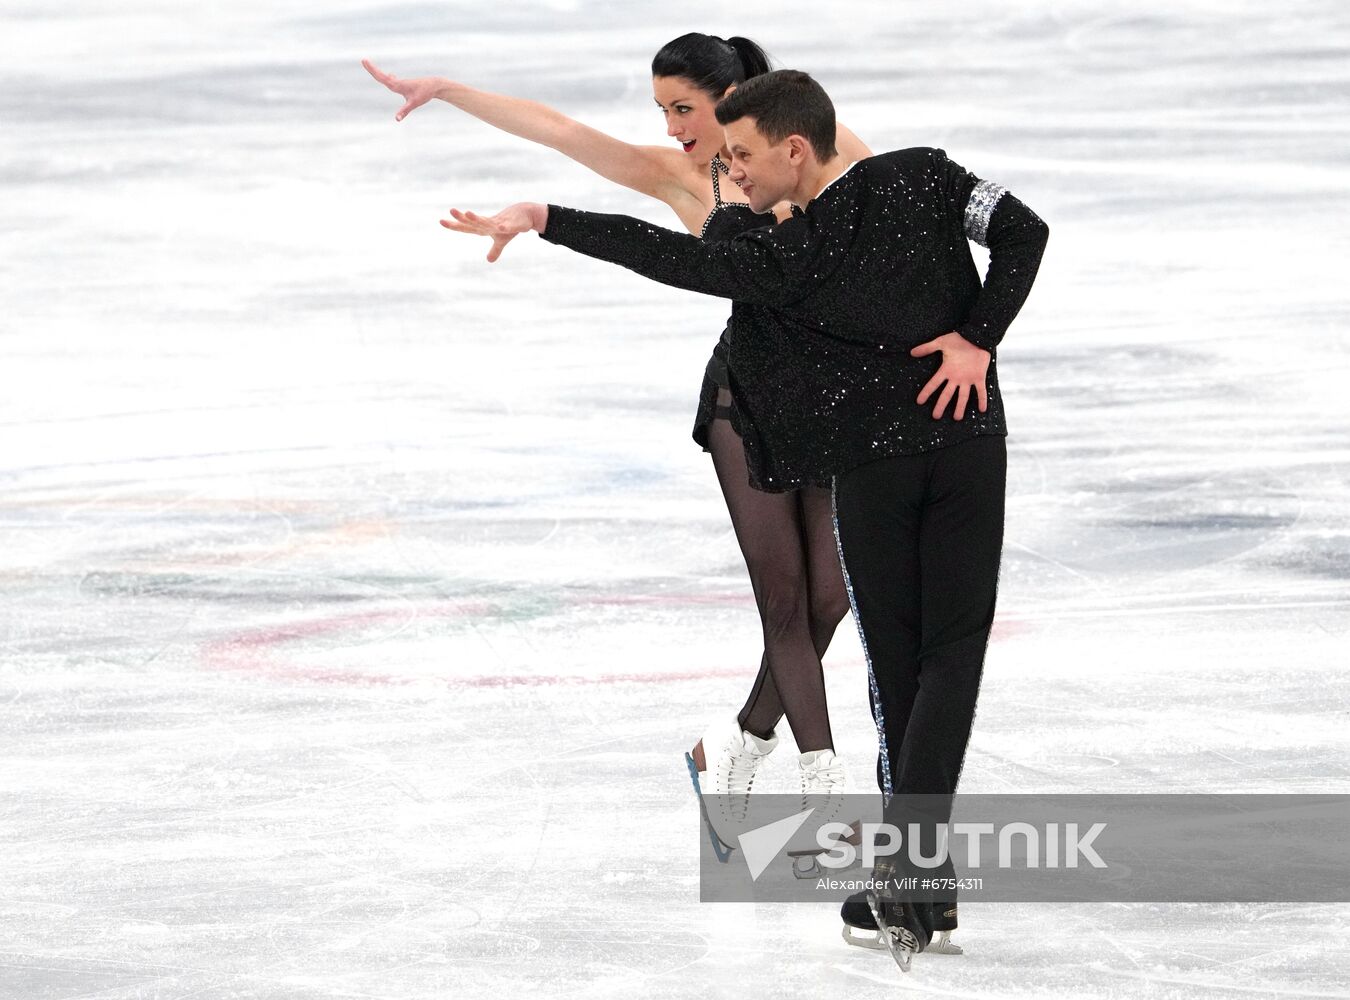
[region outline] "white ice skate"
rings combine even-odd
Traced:
[[[780,742],[775,734],[763,740],[740,728],[739,720],[734,718],[713,724],[692,753],[686,753],[686,761],[714,853],[720,862],[727,863],[736,842],[736,826],[745,822],[749,809],[749,798],[755,778],[763,761]]]
[[[849,842],[857,842],[859,827],[856,816],[845,818],[846,798],[853,790],[844,766],[832,750],[825,749],[801,754],[799,760],[802,801],[802,808],[815,810],[809,820],[790,841],[786,852],[792,860],[794,875],[800,879],[814,879],[824,875],[817,860],[825,851],[817,842],[817,831],[826,823],[847,822],[854,828]]]

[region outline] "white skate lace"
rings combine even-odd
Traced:
[[[821,820],[830,820],[840,811],[847,788],[847,776],[844,766],[836,758],[833,764],[817,764],[801,767],[801,792],[803,809],[815,807],[821,811],[819,815]]]
[[[847,776],[844,766],[837,761],[831,765],[815,765],[801,768],[802,795],[841,793],[845,792]]]
[[[733,737],[722,750],[719,761],[719,785],[728,797],[728,805],[737,819],[744,819],[748,812],[750,795],[756,775],[764,756],[753,752]]]

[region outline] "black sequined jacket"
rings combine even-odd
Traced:
[[[1048,236],[1048,227],[1037,215],[998,185],[975,177],[936,148],[911,148],[861,160],[828,187],[798,217],[721,242],[707,242],[633,219],[551,206],[543,238],[673,286],[733,299],[730,375],[752,486],[774,493],[829,481],[832,477],[876,458],[929,451],[983,434],[1007,434],[996,369],[996,348],[1030,291]],[[984,414],[969,404],[964,420],[931,417],[936,395],[921,407],[915,399],[942,361],[938,353],[914,359],[911,348],[953,330],[991,353]],[[982,285],[967,239],[989,247],[990,265]]]

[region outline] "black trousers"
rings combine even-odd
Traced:
[[[1007,444],[1002,436],[979,437],[923,454],[882,459],[851,470],[833,483],[836,531],[848,589],[867,657],[872,706],[879,736],[878,782],[885,795],[953,795],[956,789],[972,727],[984,659],[995,608],[1004,526]]]

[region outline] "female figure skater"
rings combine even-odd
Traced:
[[[842,793],[847,778],[833,751],[821,659],[849,605],[835,544],[829,490],[815,487],[781,495],[751,489],[727,369],[730,327],[715,347],[705,375],[692,436],[710,453],[750,576],[763,628],[764,650],[758,675],[740,714],[716,722],[686,757],[698,791],[716,794],[717,803],[745,802],[761,762],[779,743],[774,728],[785,715],[798,747],[803,794]],[[582,124],[543,104],[475,89],[440,76],[401,80],[364,61],[372,76],[406,101],[395,120],[438,98],[495,127],[559,151],[610,180],[668,204],[690,233],[721,241],[787,217],[786,204],[772,215],[755,215],[737,187],[726,181],[722,130],[713,113],[717,103],[739,83],[769,70],[768,57],[752,40],[691,33],[671,41],[656,54],[652,64],[654,98],[679,148],[630,145]],[[871,156],[870,150],[849,130],[839,125],[837,145],[846,162]],[[724,860],[726,849],[710,815],[714,847]]]

